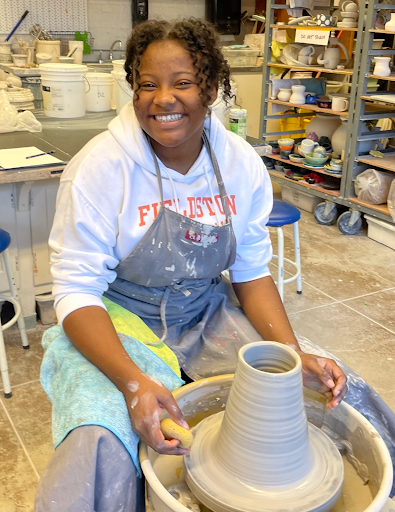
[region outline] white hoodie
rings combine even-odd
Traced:
[[[128,103],[109,125],[108,130],[94,138],[70,161],[62,175],[57,198],[56,212],[49,242],[53,252],[51,258],[56,312],[60,323],[71,312],[82,307],[94,305],[104,307],[100,297],[116,277],[115,269],[119,262],[125,259],[149,228],[158,212],[160,197],[153,159],[145,136],[135,116],[132,103]],[[250,145],[237,135],[226,130],[213,114],[212,121],[205,123],[220,169],[228,195],[233,227],[237,242],[237,259],[230,269],[231,282],[244,282],[270,275],[268,264],[272,256],[271,242],[266,224],[272,208],[272,188],[269,176],[261,159]],[[214,225],[225,220],[217,183],[208,154],[204,146],[198,158],[185,176],[160,163],[165,206],[181,213],[202,223]]]

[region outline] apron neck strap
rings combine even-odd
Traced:
[[[227,194],[223,180],[216,157],[206,132],[207,131],[203,130],[202,136],[204,144],[208,153],[213,166],[214,174],[215,174],[219,190],[221,200],[227,223],[229,223],[231,219],[230,211],[227,200]]]
[[[221,200],[227,223],[229,223],[231,219],[230,211],[227,200],[227,194],[217,160],[214,152],[208,137],[204,129],[202,135],[203,142],[205,146],[211,161],[216,178],[219,190]],[[151,154],[153,158],[155,166],[156,174],[160,193],[161,201],[162,206],[164,201],[163,192],[163,187],[160,168],[157,157],[154,151],[148,135],[146,134],[147,139]]]
[[[150,140],[147,134],[146,135],[146,136],[150,150],[152,156],[154,161],[157,179],[159,188],[161,201],[161,205],[163,205],[164,201],[163,192],[163,188],[160,169],[157,157],[154,151]]]

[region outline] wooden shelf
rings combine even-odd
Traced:
[[[345,70],[346,69],[337,69],[333,70],[322,67],[304,66],[298,66],[279,63],[271,62],[266,64],[267,66],[272,67],[286,69],[296,70],[300,70],[316,72],[321,72],[335,74],[353,75],[353,70],[349,69]],[[378,76],[374,78],[379,78]],[[395,81],[395,75],[394,78]]]
[[[332,196],[339,196],[339,191],[328,190],[319,185],[311,185],[304,181],[296,181],[289,178],[282,173],[274,170],[269,170],[269,175],[283,179],[290,182],[296,183],[307,188],[313,189]]]
[[[384,99],[378,99],[378,96],[377,98],[373,98],[369,96],[361,96],[359,97],[363,100],[375,102],[379,102],[384,103],[389,105],[393,105],[395,109],[395,103],[393,102],[387,101]],[[389,92],[388,94],[390,94]],[[384,98],[384,96],[382,97]]]
[[[368,31],[372,33],[385,34],[390,34],[395,35],[395,32],[385,30],[377,29],[371,29]],[[384,8],[384,3],[383,6]]]
[[[346,117],[349,115],[348,111],[340,112],[341,111],[336,111],[329,109],[321,108],[315,105],[307,104],[295,104],[278,100],[273,100],[269,99],[267,100],[270,104],[271,103],[299,108],[316,112],[324,113],[342,116]]]
[[[367,203],[361,201],[356,198],[348,198],[347,200],[365,207],[387,215],[390,216],[390,213],[387,205],[385,204],[378,205]]]
[[[282,159],[280,155],[274,154],[276,155],[270,154],[272,155],[264,155],[267,157],[281,162],[285,165],[292,165],[303,169],[311,172],[315,172],[319,174],[324,174],[332,177],[335,178],[341,179],[342,175],[338,175],[332,174],[328,172],[324,169],[320,169],[314,170],[310,168],[305,166],[304,164],[293,162],[290,160],[286,160]]]
[[[388,154],[384,153],[385,156],[383,158],[379,158],[371,156],[366,156],[358,157],[356,161],[363,163],[386,170],[395,172],[395,151]]]
[[[377,80],[382,80],[395,81],[395,74],[389,75],[391,76],[383,77],[370,74],[368,74],[367,77],[372,78],[379,79]]]
[[[274,25],[270,25],[270,28],[285,29],[310,29],[314,30],[333,31],[351,31],[353,32],[358,31],[358,28],[344,28],[336,27],[330,26],[332,27],[311,26],[288,25],[281,25],[279,26],[275,24]]]

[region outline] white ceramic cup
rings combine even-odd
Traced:
[[[308,154],[312,153],[316,144],[315,142],[309,139],[303,139],[301,143],[301,150],[303,151],[305,155]]]
[[[349,101],[347,98],[338,96],[333,96],[332,99],[332,110],[339,112],[342,111],[347,111],[349,107]]]

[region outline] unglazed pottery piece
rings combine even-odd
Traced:
[[[238,365],[225,412],[221,412],[201,421],[194,429],[194,440],[190,456],[185,456],[186,482],[193,493],[207,508],[217,511],[279,512],[286,510],[290,512],[325,512],[331,509],[341,492],[344,476],[344,469],[340,453],[330,439],[319,429],[308,423],[303,401],[302,368],[300,357],[289,347],[272,342],[258,342],[244,346],[239,352]]]

